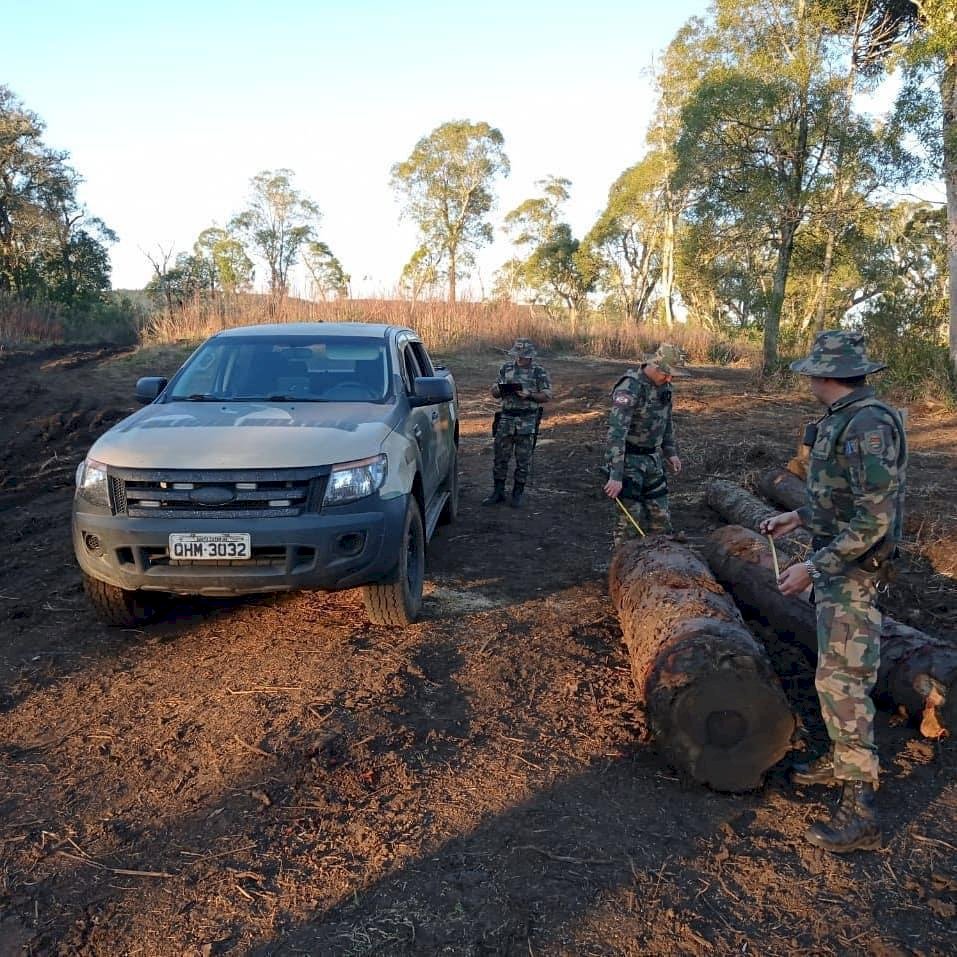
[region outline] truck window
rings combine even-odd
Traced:
[[[430,376],[434,375],[434,368],[429,356],[423,344],[417,341],[411,341],[408,348],[412,350],[416,358],[419,367],[423,376]]]
[[[415,355],[411,347],[411,343],[407,343],[402,350],[403,364],[403,377],[407,393],[412,394],[414,390],[414,379],[424,374],[421,370]]]

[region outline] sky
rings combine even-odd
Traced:
[[[319,204],[323,214],[321,237],[344,264],[355,296],[390,295],[415,244],[415,227],[399,219],[400,209],[389,183],[390,167],[408,156],[418,139],[448,120],[486,121],[503,132],[512,175],[499,184],[495,244],[481,255],[472,295],[490,291],[495,270],[511,253],[500,226],[505,213],[536,192],[535,181],[553,173],[573,181],[567,219],[580,237],[604,207],[609,187],[621,172],[641,158],[654,99],[650,76],[653,63],[688,17],[705,13],[707,0],[510,0],[473,2],[330,0],[195,0],[147,4],[110,0],[17,0],[6,12],[0,81],[46,123],[46,145],[67,151],[84,180],[79,198],[120,237],[111,250],[113,288],[141,288],[152,275],[145,253],[162,247],[189,252],[200,230],[223,223],[247,204],[250,178],[265,169],[289,168],[299,189]]]

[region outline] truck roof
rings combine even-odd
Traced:
[[[407,327],[370,323],[276,323],[234,327],[218,333],[216,337],[262,336],[266,337],[271,336],[321,335],[326,336],[354,336],[373,338],[385,338],[389,332],[405,329]]]

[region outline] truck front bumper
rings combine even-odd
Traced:
[[[188,595],[233,596],[297,589],[340,590],[384,580],[394,570],[398,559],[407,502],[407,495],[385,500],[376,495],[352,504],[325,508],[321,512],[289,517],[242,519],[181,519],[117,516],[91,508],[81,499],[75,499],[72,527],[74,549],[80,568],[89,576],[127,590],[146,590]],[[168,548],[170,533],[223,532],[246,533],[251,535],[252,559],[235,561],[171,561]]]

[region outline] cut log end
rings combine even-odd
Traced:
[[[672,725],[666,738],[674,743],[666,749],[674,761],[678,751],[693,778],[719,791],[736,792],[751,790],[761,786],[766,769],[776,763],[790,750],[795,726],[794,717],[784,695],[764,677],[735,670],[722,670],[685,688],[676,698],[671,714]]]

